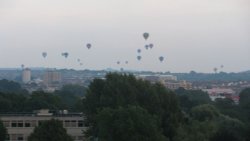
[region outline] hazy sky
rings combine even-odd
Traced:
[[[0,67],[20,67],[21,63],[29,67],[36,67],[40,66],[61,68],[90,69],[121,68],[137,70],[167,71],[176,72],[189,72],[191,69],[199,72],[212,72],[213,67],[219,67],[222,63],[224,66],[223,71],[234,72],[250,70],[250,0],[0,0]],[[142,50],[142,61],[136,61],[137,51],[140,47]],[[154,43],[154,48],[150,51],[144,49],[144,45],[149,43]],[[142,37],[143,32],[150,32],[150,37],[146,42]],[[64,59],[60,54],[66,51],[70,53],[68,59]],[[88,42],[92,43],[93,47],[89,50],[85,47]],[[48,54],[47,58],[43,59],[41,54],[45,50]],[[165,60],[162,64],[158,59],[159,56],[165,56]],[[81,59],[83,66],[79,66],[77,58]],[[124,64],[126,60],[130,61],[128,65]],[[120,65],[115,64],[118,61],[122,61]]]

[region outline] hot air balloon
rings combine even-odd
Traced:
[[[77,62],[80,62],[80,59],[78,57]]]
[[[149,45],[145,45],[145,49],[147,49],[148,51]]]
[[[25,65],[23,64],[21,64],[21,68],[24,69]]]
[[[140,61],[142,57],[141,56],[137,56],[137,60],[139,60]]]
[[[128,64],[128,61],[125,61],[125,64]]]
[[[84,64],[82,63],[78,64],[81,66]]]
[[[149,33],[145,32],[144,34],[143,32],[143,36],[145,40],[147,40],[149,36]]]
[[[45,59],[47,56],[47,52],[42,52],[42,55]]]
[[[141,53],[141,49],[138,49],[137,52],[140,53]]]
[[[85,46],[89,49],[90,49],[92,45],[89,43]]]
[[[63,54],[62,52],[62,57],[63,55],[66,59],[68,57],[69,53],[68,52],[64,52]]]
[[[162,56],[159,57],[160,62],[164,61],[164,57]]]
[[[219,66],[222,68],[224,68],[224,65]]]
[[[151,49],[155,46],[152,44],[153,43],[149,44],[150,49]]]
[[[213,69],[216,74],[218,69],[219,68],[214,67],[216,68]]]
[[[120,61],[117,61],[118,66],[120,63]]]
[[[124,71],[124,68],[120,68],[120,71]]]

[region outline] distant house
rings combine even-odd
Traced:
[[[210,89],[203,89],[203,91],[208,93],[209,96],[212,101],[215,101],[215,99],[220,98],[224,99],[225,98],[229,98],[233,100],[237,103],[237,101],[240,99],[236,97],[238,96],[235,96],[236,92],[233,90],[229,88],[212,88]]]

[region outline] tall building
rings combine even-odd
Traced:
[[[45,72],[43,79],[44,85],[48,87],[58,87],[61,83],[62,78],[61,77],[61,73],[55,70],[49,70]]]
[[[31,70],[29,68],[25,68],[24,70],[23,68],[22,77],[22,81],[23,83],[27,83],[31,81]]]

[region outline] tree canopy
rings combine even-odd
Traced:
[[[35,127],[35,128],[32,134],[28,137],[28,141],[73,141],[73,140],[67,133],[65,128],[64,130],[62,123],[58,120],[53,119],[48,121],[43,121],[40,126]]]
[[[132,113],[131,109],[127,109],[128,107],[133,106],[140,107],[139,110],[146,111],[145,113],[139,111],[138,114],[143,114],[147,113],[152,116],[148,116],[149,119],[144,120],[154,121],[153,116],[155,119],[157,124],[156,125],[160,133],[171,140],[176,132],[175,130],[178,125],[180,119],[181,121],[181,114],[175,94],[171,91],[167,90],[165,87],[160,84],[152,84],[147,81],[139,80],[134,77],[135,76],[124,74],[111,73],[106,76],[105,80],[99,79],[95,79],[90,85],[87,91],[85,99],[83,100],[84,108],[84,112],[87,117],[86,122],[90,125],[90,129],[88,131],[88,136],[100,137],[100,126],[98,126],[98,119],[103,116],[103,118],[111,118],[106,120],[112,124],[112,120],[112,116],[108,117],[103,112],[105,109],[107,113],[107,107],[109,113],[124,112],[127,110]],[[128,117],[132,115],[127,114],[128,118],[131,119],[131,122],[135,122],[136,117],[140,117],[143,115],[134,115],[135,117]],[[141,132],[134,132],[134,136],[140,136]],[[124,118],[120,119],[121,128],[125,126],[122,125]],[[114,136],[109,138],[115,139]],[[147,134],[144,135],[147,137]]]
[[[0,141],[5,141],[7,135],[7,131],[3,124],[1,120],[0,121]]]

